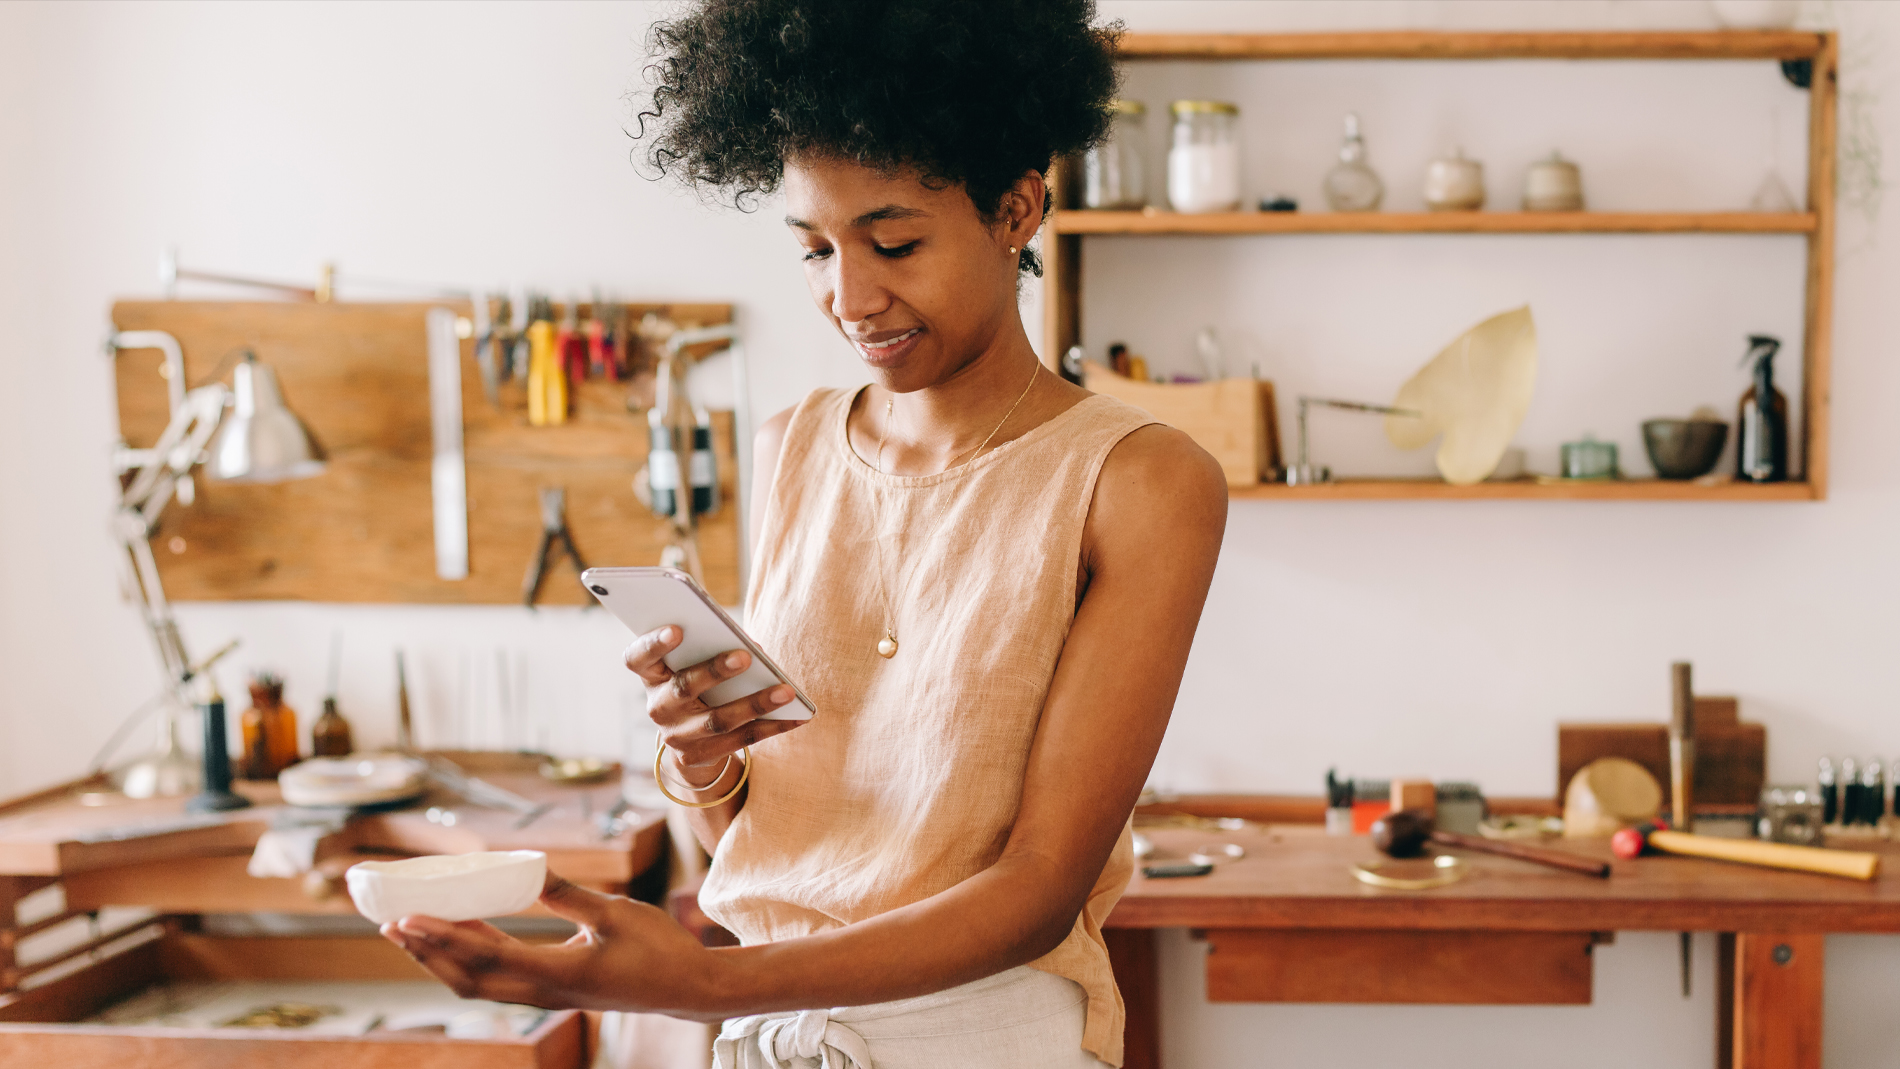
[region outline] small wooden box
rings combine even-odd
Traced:
[[[379,938],[219,938],[173,931],[42,986],[0,999],[0,1065],[161,1069],[333,1069],[339,1065],[371,1069],[583,1069],[588,1038],[582,1013],[571,1010],[553,1012],[528,1036],[456,1040],[431,1032],[374,1032],[359,1036],[309,1035],[287,1030],[197,1029],[72,1024],[155,983],[170,980],[419,980],[427,977],[401,950]]]
[[[1217,459],[1230,487],[1251,487],[1271,479],[1281,463],[1273,385],[1257,379],[1227,379],[1211,382],[1171,384],[1151,383],[1130,379],[1094,362],[1084,362],[1084,386],[1093,392],[1107,395],[1149,412],[1159,420],[1182,431]]]

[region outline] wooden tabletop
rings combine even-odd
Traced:
[[[1489,855],[1469,854],[1470,876],[1457,884],[1426,891],[1388,890],[1361,884],[1348,866],[1380,858],[1366,836],[1330,837],[1314,826],[1272,826],[1236,831],[1142,828],[1157,846],[1155,862],[1180,859],[1204,847],[1232,842],[1245,848],[1245,858],[1222,862],[1206,877],[1150,879],[1137,873],[1108,922],[1109,927],[1410,929],[1551,931],[1684,930],[1743,931],[1900,932],[1900,844],[1854,846],[1883,854],[1881,876],[1869,882],[1675,856],[1615,860],[1610,878],[1597,879]],[[1612,860],[1607,841],[1555,841],[1543,844],[1595,859]]]
[[[0,876],[58,877],[68,885],[68,897],[113,904],[203,910],[282,907],[320,912],[349,910],[348,902],[306,902],[296,880],[254,880],[244,875],[245,863],[262,833],[300,811],[283,804],[274,781],[233,785],[256,804],[193,827],[182,798],[135,800],[109,797],[99,806],[84,803],[104,786],[94,781],[0,805]],[[576,787],[548,782],[537,773],[538,760],[527,755],[458,753],[451,755],[466,772],[552,808],[522,829],[514,812],[476,806],[437,789],[411,807],[384,813],[359,815],[318,845],[319,868],[329,859],[522,849],[543,850],[552,871],[589,886],[622,888],[659,858],[665,836],[663,812],[632,810],[621,833],[604,839],[589,815],[605,812],[620,794],[617,781]],[[426,813],[432,805],[454,812],[454,824],[431,821]]]

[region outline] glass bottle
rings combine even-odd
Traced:
[[[332,757],[348,755],[353,751],[352,731],[349,724],[338,711],[335,696],[324,698],[323,712],[312,727],[313,756]]]
[[[246,777],[252,779],[272,779],[300,758],[295,711],[282,702],[283,681],[271,674],[259,674],[249,686],[253,706],[242,715],[241,723],[246,759]]]
[[[1146,136],[1144,127],[1145,107],[1141,102],[1117,99],[1110,102],[1111,124],[1106,138],[1086,153],[1083,160],[1083,205],[1089,209],[1136,210],[1146,206]]]
[[[1174,118],[1168,161],[1168,199],[1175,211],[1186,213],[1211,213],[1237,210],[1240,200],[1240,160],[1237,133],[1238,108],[1230,102],[1179,99],[1170,106]]]
[[[1360,132],[1359,119],[1356,113],[1347,113],[1344,122],[1344,136],[1338,155],[1339,161],[1325,176],[1324,189],[1330,207],[1335,211],[1345,212],[1376,211],[1381,204],[1384,190],[1383,182],[1367,162],[1367,151]]]

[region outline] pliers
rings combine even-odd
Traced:
[[[575,564],[577,576],[588,568],[574,544],[565,520],[565,489],[561,487],[545,487],[540,490],[540,500],[543,528],[541,542],[523,583],[523,604],[530,608],[534,606],[543,577],[550,562],[550,549],[558,542]]]

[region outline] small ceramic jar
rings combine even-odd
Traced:
[[[1553,152],[1550,158],[1531,165],[1526,175],[1522,206],[1525,211],[1578,211],[1584,209],[1584,203],[1579,169],[1575,163],[1563,159],[1559,153]]]
[[[1178,100],[1170,106],[1174,118],[1168,162],[1168,199],[1173,210],[1184,213],[1206,213],[1238,210],[1240,198],[1240,156],[1236,132],[1238,109],[1234,104],[1218,101]]]
[[[1424,192],[1424,198],[1429,209],[1436,211],[1480,209],[1486,201],[1482,162],[1466,159],[1461,149],[1457,149],[1452,157],[1433,160],[1427,168]]]

